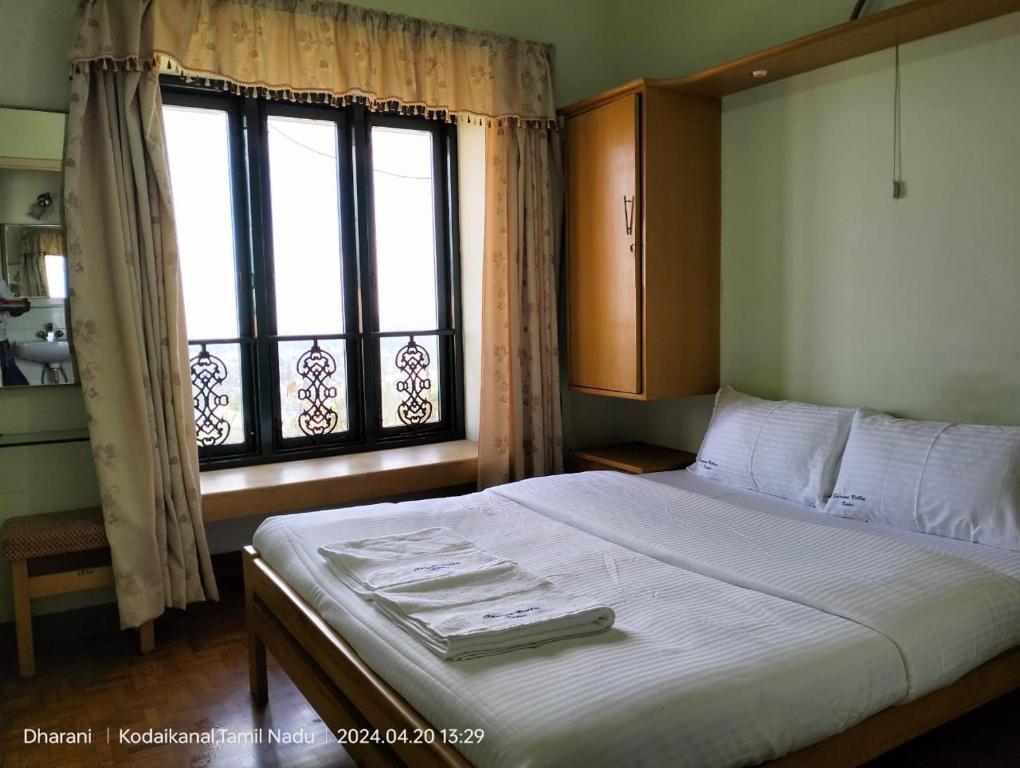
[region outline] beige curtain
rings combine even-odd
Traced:
[[[364,103],[371,109],[481,122],[490,127],[487,157],[505,170],[502,182],[488,185],[505,196],[503,205],[487,200],[486,292],[483,298],[487,344],[483,367],[503,389],[486,384],[481,425],[482,483],[558,470],[561,462],[552,235],[555,160],[549,144],[555,125],[551,46],[322,0],[83,0],[71,49],[72,100],[68,126],[65,196],[73,333],[86,400],[123,624],[135,626],[163,610],[216,594],[202,528],[194,430],[171,201],[167,182],[157,72],[207,80],[233,92],[333,104]]]
[[[45,230],[28,230],[22,236],[19,256],[16,263],[15,278],[19,295],[34,297],[49,297],[49,289],[45,266],[45,258],[48,253],[63,254],[63,241],[59,232],[49,232]]]
[[[13,265],[11,270],[14,284],[18,295],[28,297],[48,297],[49,293],[48,282],[45,269],[45,253],[28,250],[23,250]]]
[[[486,134],[486,176],[482,324],[482,383],[479,434],[479,486],[486,487],[527,477],[563,471],[557,316],[557,247],[560,213],[559,155],[557,133],[535,125],[489,127]]]
[[[44,254],[57,255],[63,255],[65,250],[64,239],[63,233],[58,229],[42,229],[36,228],[28,231],[25,235],[26,241],[30,243],[33,250]]]
[[[122,627],[135,627],[161,614],[165,607],[183,607],[189,602],[218,598],[202,522],[192,399],[182,299],[157,77],[156,73],[99,69],[73,75],[65,165],[65,211],[73,335],[113,564]]]
[[[233,90],[254,90],[274,98],[320,100],[335,104],[358,100],[377,110],[395,109],[429,116],[494,121],[537,122],[554,126],[555,114],[550,45],[364,8],[332,0],[89,0],[84,6],[82,22],[72,44],[71,61],[76,70],[103,67],[142,69],[156,68],[194,78],[214,80]]]

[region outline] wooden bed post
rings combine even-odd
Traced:
[[[254,618],[254,562],[258,555],[256,550],[251,546],[246,546],[242,552],[245,592],[245,619],[246,625],[250,691],[253,703],[262,708],[268,701],[267,662],[265,644],[255,631]]]

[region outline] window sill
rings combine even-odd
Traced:
[[[448,442],[314,459],[208,471],[200,473],[205,523],[209,522],[338,506],[474,483],[477,476],[477,444],[466,439]]]

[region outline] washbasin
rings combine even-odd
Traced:
[[[70,359],[69,343],[65,341],[28,341],[14,343],[14,354],[18,358],[28,361],[45,364],[51,364],[64,362]]]

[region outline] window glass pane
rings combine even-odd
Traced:
[[[170,106],[164,106],[164,119],[179,250],[188,336],[193,339],[234,338],[239,335],[238,322],[234,234],[230,171],[228,115],[223,110]]]
[[[437,328],[435,207],[433,179],[432,135],[427,131],[376,127],[372,129],[372,146],[375,240],[380,331],[424,330]]]
[[[49,298],[67,298],[67,282],[65,256],[61,255],[46,254],[44,259],[48,291]]]
[[[325,340],[315,345],[310,341],[278,342],[280,396],[282,416],[282,437],[289,438],[341,433],[348,430],[347,387],[344,342],[340,340]]]
[[[380,339],[380,358],[382,427],[417,426],[441,421],[440,400],[441,386],[439,370],[438,338],[433,335],[412,338],[408,337],[385,337]]]
[[[271,116],[268,120],[268,136],[277,329],[279,335],[343,333],[343,304],[341,276],[337,136],[334,122]]]
[[[242,392],[241,344],[209,344],[204,351],[200,345],[190,345],[189,350],[194,402],[197,439],[200,447],[207,448],[216,446],[244,444],[246,440]]]

